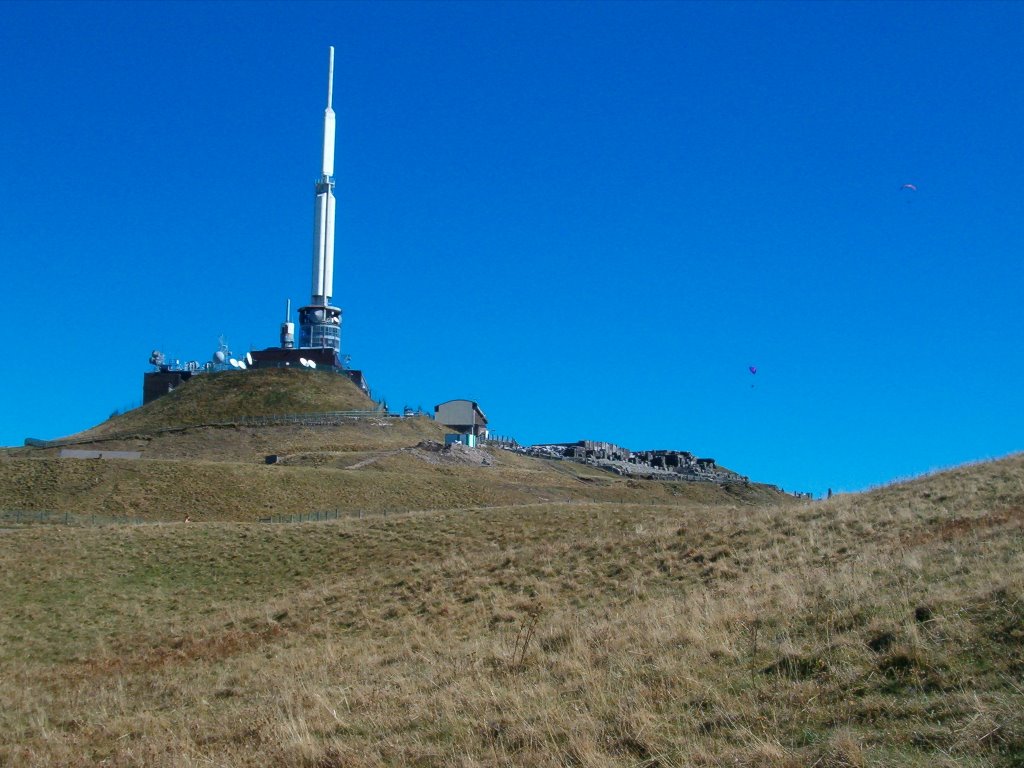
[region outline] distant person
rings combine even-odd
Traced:
[[[830,499],[832,498],[833,494],[833,492],[831,488],[828,488],[827,493],[827,498]]]

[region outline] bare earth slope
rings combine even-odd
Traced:
[[[568,502],[485,509],[459,509],[298,525],[211,523],[68,529],[37,525],[0,536],[0,764],[159,766],[824,766],[1020,766],[1024,759],[1024,458],[1021,454],[862,494],[781,507],[676,498],[661,504]]]

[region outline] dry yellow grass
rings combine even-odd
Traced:
[[[218,523],[94,529],[37,528],[0,533],[0,698],[0,763],[15,765],[278,766],[1017,766],[1024,760],[1024,457],[1016,456],[858,495],[783,507],[666,496],[661,504],[567,502],[507,508],[461,509],[293,526]]]
[[[758,485],[725,488],[705,483],[635,482],[581,465],[546,462],[495,451],[492,467],[430,465],[399,449],[380,451],[304,451],[286,457],[285,465],[266,465],[262,461],[164,460],[84,460],[19,457],[0,461],[0,509],[64,511],[80,515],[121,516],[159,521],[180,520],[187,513],[197,520],[254,521],[270,515],[290,515],[329,510],[350,513],[391,512],[560,501],[614,501],[664,503],[678,498],[725,502],[780,498],[776,492]]]

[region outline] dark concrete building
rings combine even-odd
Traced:
[[[193,376],[197,372],[188,370],[173,370],[163,367],[157,371],[144,373],[143,400],[144,405],[169,393]]]
[[[434,406],[435,421],[448,427],[454,431],[463,434],[472,434],[480,438],[486,438],[488,433],[486,417],[476,402],[462,399],[456,399]]]

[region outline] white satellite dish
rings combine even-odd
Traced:
[[[225,360],[225,356],[223,351],[219,350],[214,353],[213,359],[215,363],[223,363]]]
[[[246,358],[245,358],[247,365],[252,365],[253,361],[251,354],[251,353],[247,352],[246,354]]]
[[[237,368],[239,365],[238,361],[231,357],[228,361],[229,365],[234,368]]]
[[[300,357],[299,360],[300,366],[301,364],[304,368],[308,365],[308,361],[304,358]]]
[[[246,363],[243,361],[239,361],[238,364],[238,368],[244,371],[247,367]]]
[[[309,367],[314,369],[317,367],[315,361],[309,359],[308,363]]]

